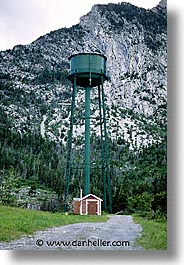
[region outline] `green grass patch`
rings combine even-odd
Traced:
[[[132,214],[134,222],[139,224],[141,225],[143,230],[142,233],[142,237],[137,239],[137,245],[139,245],[145,248],[145,249],[154,250],[166,250],[167,248],[167,223],[165,222],[157,222],[153,220],[147,220],[147,219],[135,214]]]
[[[55,213],[39,211],[32,210],[6,206],[0,206],[0,241],[9,241],[20,238],[22,236],[26,235],[30,235],[37,231],[56,226],[62,226],[64,225],[85,222],[104,222],[108,220],[108,217],[104,215],[100,216],[89,216],[71,215],[67,215],[60,213]]]

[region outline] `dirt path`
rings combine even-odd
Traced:
[[[107,222],[103,223],[81,223],[52,228],[42,231],[38,231],[32,236],[24,237],[18,240],[12,241],[8,243],[0,243],[0,249],[29,250],[84,250],[141,250],[142,248],[135,245],[135,239],[141,235],[142,227],[138,224],[134,224],[132,216],[122,216],[111,216]]]

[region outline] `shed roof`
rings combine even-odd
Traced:
[[[94,198],[98,200],[103,201],[102,199],[93,194],[87,194],[87,195],[81,198],[80,200],[83,200],[89,197],[89,196],[93,196]]]

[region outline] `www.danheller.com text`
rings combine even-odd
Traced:
[[[109,247],[111,246],[116,247],[120,247],[124,246],[125,247],[129,247],[130,245],[129,241],[124,241],[126,240],[120,241],[121,240],[115,241],[109,241],[100,239],[94,240],[89,240],[91,239],[86,240],[82,240],[64,241],[56,241],[52,240],[48,241],[45,241],[41,239],[39,239],[36,241],[36,245],[40,247],[41,247],[45,245],[49,247],[62,247],[60,246],[67,247]]]

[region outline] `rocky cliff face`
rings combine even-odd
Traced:
[[[126,3],[102,5],[95,5],[89,13],[80,19],[80,23],[70,28],[59,29],[41,37],[29,45],[19,45],[10,50],[0,52],[0,66],[1,126],[8,126],[11,130],[19,132],[22,137],[29,132],[35,132],[54,141],[65,143],[69,124],[71,93],[71,85],[67,78],[69,67],[68,57],[74,53],[83,52],[99,52],[107,55],[107,67],[110,80],[105,83],[108,131],[111,139],[129,142],[131,148],[137,149],[141,146],[161,141],[165,137],[166,129],[166,84],[167,50],[166,46],[167,34],[166,1],[162,0],[158,6],[150,10],[146,10]],[[74,132],[76,139],[80,140],[84,131],[83,107],[84,91],[78,89]],[[97,92],[94,88],[92,93],[91,110],[93,116],[98,116],[97,99]],[[92,122],[92,133],[98,134],[98,123]]]

